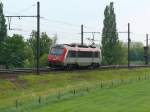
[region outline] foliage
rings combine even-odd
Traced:
[[[5,23],[6,22],[3,12],[3,5],[0,1],[0,43],[4,41],[6,39],[7,35],[7,27]]]
[[[109,6],[106,6],[104,13],[105,18],[103,23],[104,25],[102,33],[102,58],[103,64],[109,64],[107,65],[115,64],[123,60],[122,57],[125,53],[123,52],[119,52],[123,50],[120,48],[124,48],[123,47],[121,43],[119,43],[119,42],[117,30],[116,25],[116,16],[114,10],[113,2],[111,2]]]
[[[24,51],[27,58],[24,60],[24,67],[33,67],[35,65],[34,61],[34,57],[32,48],[26,43],[25,51]]]
[[[45,33],[47,32],[43,32],[41,33],[40,44],[40,56],[43,56],[45,53],[48,54],[50,46],[52,45],[52,39]]]
[[[22,36],[20,35],[15,34],[11,37],[8,37],[3,45],[1,53],[4,54],[1,58],[3,60],[2,62],[7,68],[12,67],[23,67],[23,63],[24,65],[23,61],[27,58],[26,57],[25,49],[26,45],[24,41]]]
[[[39,62],[40,60],[40,66],[43,67],[47,66],[48,64],[47,60],[48,56],[48,54],[46,53],[41,56]]]
[[[51,44],[52,44],[52,39],[44,32],[41,33],[40,44],[40,56],[41,56],[46,53],[48,54],[49,49]],[[29,45],[32,49],[34,54],[34,57],[36,57],[36,50],[37,46],[36,39],[36,31],[32,31],[31,35],[31,39],[30,37],[27,41]]]
[[[130,56],[130,60],[133,61],[143,61],[144,55],[144,47],[143,43],[139,42],[133,42],[131,43]]]
[[[27,40],[27,43],[31,48],[33,52],[34,59],[36,59],[36,56],[35,58],[36,54],[36,49],[37,45],[36,42],[36,38],[37,34],[36,31],[33,30],[31,33],[31,37]]]
[[[4,40],[5,42],[7,35],[7,27],[5,23],[6,22],[3,12],[3,5],[0,1],[0,65],[3,65],[4,63],[3,57],[5,57],[4,51],[3,50],[4,46],[3,45],[5,44]]]
[[[55,37],[51,39],[46,33],[47,32],[42,32],[40,38],[40,60],[45,62],[39,62],[43,65],[40,66],[46,65],[46,60],[47,62],[46,54],[47,56],[50,48],[50,47],[53,43],[53,41],[56,42],[57,41],[57,37]],[[28,45],[32,48],[34,60],[36,60],[36,47],[37,49],[36,45],[37,47],[36,38],[36,31],[32,31],[31,36],[27,41]]]
[[[4,42],[1,42],[0,47],[0,64],[6,66],[6,68],[24,67],[33,67],[37,64],[35,63],[36,55],[36,33],[34,30],[32,33],[32,37],[26,41],[25,41],[23,36],[15,34],[11,37],[7,37]],[[53,41],[50,37],[49,39],[48,35],[44,32],[41,33],[40,44],[40,62],[41,66],[46,66],[47,64],[47,57],[49,50],[49,49],[53,42],[51,41]],[[55,36],[54,38],[53,38],[56,43],[57,38]]]
[[[116,51],[114,56],[116,60],[114,63],[115,64],[119,64],[124,65],[122,64],[127,64],[127,59],[128,61],[127,57],[128,58],[127,54],[128,55],[127,49],[128,50],[126,46],[123,42],[119,42],[118,45],[117,47],[116,45]]]

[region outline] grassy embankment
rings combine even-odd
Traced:
[[[30,75],[4,76],[6,75],[0,76],[0,110],[3,110],[2,107],[7,107],[9,110],[9,106],[12,105],[15,107],[15,101],[17,98],[20,102],[21,101],[37,98],[40,96],[46,96],[52,94],[58,93],[58,91],[65,91],[75,89],[73,88],[87,87],[101,81],[105,81],[115,79],[121,79],[134,78],[138,76],[143,76],[147,75],[147,77],[150,73],[150,69],[146,68],[143,68],[139,69],[129,69],[131,70],[126,69],[122,69],[116,70],[118,69],[110,70],[86,70],[78,71],[58,72],[52,72],[48,74],[43,74],[38,76],[36,75],[30,74]],[[71,101],[74,102],[74,101],[75,100]],[[101,94],[103,93],[98,93]]]
[[[106,89],[96,90],[94,92],[84,95],[86,96],[81,96],[71,99],[67,100],[63,100],[59,102],[53,103],[49,103],[45,105],[34,108],[33,109],[25,110],[25,112],[149,112],[150,110],[150,105],[149,107],[150,101],[150,81],[148,80],[146,81],[136,82],[125,85],[118,86],[120,87]]]

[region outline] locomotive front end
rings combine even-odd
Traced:
[[[60,45],[56,45],[54,46],[50,49],[50,51],[48,57],[48,63],[50,67],[63,67],[64,65],[64,60],[66,52],[66,50],[64,46]]]

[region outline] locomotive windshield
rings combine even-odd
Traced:
[[[63,53],[63,49],[61,48],[60,48],[55,47],[51,48],[50,54],[55,55],[62,55]]]

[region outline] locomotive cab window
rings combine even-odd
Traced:
[[[62,55],[63,53],[63,48],[60,48],[55,47],[51,48],[50,54],[55,55]]]

